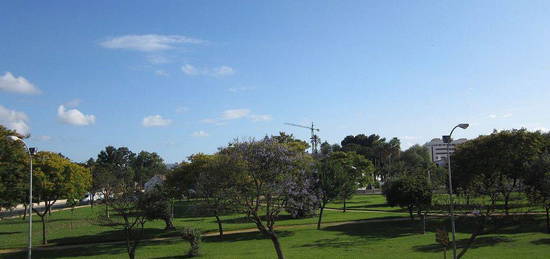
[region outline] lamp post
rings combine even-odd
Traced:
[[[468,128],[469,124],[465,123],[461,123],[461,124],[456,125],[451,131],[449,135],[445,135],[442,137],[444,142],[446,143],[447,155],[448,176],[449,188],[450,208],[450,212],[452,232],[453,254],[453,259],[457,259],[456,254],[455,228],[454,211],[453,194],[452,187],[452,183],[451,164],[449,147],[451,143],[451,137],[455,129],[459,127],[460,128],[464,129]]]
[[[29,181],[29,221],[28,228],[29,226],[28,232],[29,236],[28,237],[28,259],[31,259],[32,251],[32,211],[33,207],[32,196],[32,178],[33,172],[32,161],[32,157],[36,152],[36,148],[33,147],[29,148],[28,147],[24,141],[20,138],[16,136],[8,136],[8,140],[9,139],[13,141],[20,141],[25,147],[25,148],[29,155],[30,160]]]

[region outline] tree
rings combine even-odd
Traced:
[[[534,160],[543,152],[544,146],[544,139],[540,132],[529,132],[524,129],[519,130],[508,130],[497,132],[496,131],[489,135],[476,138],[460,145],[452,156],[453,182],[462,183],[466,183],[471,182],[472,178],[479,176],[491,178],[495,180],[495,187],[504,200],[504,207],[506,215],[508,216],[510,196],[512,192],[517,191],[524,176],[528,174],[529,170],[528,163]],[[468,185],[461,185],[467,188]]]
[[[107,146],[104,150],[99,153],[93,167],[94,185],[101,190],[106,205],[105,208],[105,213],[108,218],[109,216],[109,203],[114,194],[121,191],[122,189],[132,187],[135,185],[134,178],[134,172],[132,166],[135,158],[135,154],[125,147],[115,148],[111,146]]]
[[[152,220],[159,219],[165,221],[165,230],[175,230],[172,220],[172,209],[170,201],[170,196],[167,192],[166,187],[162,185],[157,185],[151,190],[145,191],[141,196],[138,205],[139,209],[144,213],[147,220]]]
[[[29,169],[29,157],[24,146],[21,142],[8,139],[7,136],[19,136],[16,132],[5,128],[4,126],[0,125],[0,210],[5,209],[10,209],[21,203],[25,205],[25,211],[27,211],[28,200],[27,199],[28,195]]]
[[[44,208],[42,211],[33,207],[33,211],[41,218],[43,234],[43,244],[47,244],[47,232],[46,225],[48,213],[57,200],[64,198],[71,200],[77,199],[85,194],[91,184],[91,172],[86,168],[76,164],[58,154],[50,152],[39,152],[35,158],[35,165],[33,169],[33,193],[34,202],[44,202]]]
[[[144,194],[139,191],[134,187],[127,186],[120,190],[122,191],[116,193],[108,205],[115,214],[117,215],[113,217],[108,217],[105,215],[98,216],[98,220],[99,224],[123,230],[125,237],[125,242],[128,256],[131,259],[135,258],[136,249],[142,239],[144,231],[144,226],[147,220],[147,214],[142,208],[151,206],[150,202],[154,202],[154,200],[144,197]]]
[[[371,161],[358,154],[354,152],[334,152],[330,154],[330,159],[334,160],[341,164],[346,172],[346,181],[344,182],[339,194],[338,197],[344,201],[344,207],[343,212],[346,212],[346,200],[351,198],[356,193],[359,188],[366,187],[368,184],[373,182],[373,174],[375,169]]]
[[[533,204],[540,205],[545,209],[546,213],[546,229],[549,234],[550,232],[550,214],[549,216],[550,208],[550,153],[545,153],[536,160],[531,163],[529,173],[525,178],[526,192],[529,199]]]
[[[343,189],[347,180],[347,174],[344,166],[336,161],[329,159],[323,159],[319,164],[317,169],[319,188],[320,211],[317,225],[317,229],[320,229],[323,212],[326,205],[331,201],[335,199],[339,196]]]
[[[132,165],[134,173],[134,181],[143,189],[145,183],[152,177],[157,174],[164,175],[167,173],[167,169],[162,158],[155,152],[151,153],[146,151],[141,151],[135,158],[132,162]]]
[[[432,198],[432,191],[431,187],[424,178],[413,175],[403,175],[384,184],[382,191],[387,201],[390,206],[398,206],[407,209],[412,220],[414,220],[414,216],[413,212],[416,210],[420,216],[424,210],[430,206]]]
[[[249,220],[255,223],[260,232],[271,239],[279,259],[285,258],[277,235],[274,230],[274,226],[277,218],[281,210],[285,208],[288,194],[287,187],[294,173],[294,161],[296,158],[295,153],[291,151],[284,145],[278,142],[273,138],[267,137],[260,141],[253,140],[241,142],[235,142],[220,151],[221,154],[226,154],[230,156],[236,168],[243,168],[234,171],[235,175],[230,177],[232,186],[227,195],[231,200],[233,207],[245,214]],[[266,214],[260,216],[263,211]]]
[[[206,211],[214,214],[219,230],[219,238],[223,240],[223,231],[222,222],[220,218],[221,214],[226,212],[231,209],[229,197],[227,195],[226,190],[231,188],[232,181],[230,178],[235,174],[234,170],[240,170],[234,166],[234,164],[229,156],[222,154],[207,155],[203,154],[198,154],[190,157],[190,166],[193,170],[197,180],[195,184],[196,192],[197,196],[201,198],[201,207]]]

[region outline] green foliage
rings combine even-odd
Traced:
[[[189,257],[193,257],[199,255],[199,251],[201,242],[202,234],[200,230],[195,228],[189,227],[184,227],[180,232],[182,239],[188,241],[190,245],[190,249],[189,249],[187,254]]]
[[[0,124],[0,209],[9,209],[21,203],[28,203],[27,194],[29,175],[29,157],[22,142],[12,140],[7,138],[9,136],[17,136],[17,132],[7,129]]]
[[[431,186],[427,183],[425,178],[413,176],[402,176],[385,183],[382,190],[388,204],[392,206],[397,206],[408,209],[411,219],[414,219],[413,211],[417,211],[420,214],[431,205],[432,197],[432,191]]]
[[[157,153],[153,152],[141,151],[135,158],[132,162],[132,166],[134,173],[134,181],[138,183],[141,188],[143,188],[143,185],[152,177],[157,174],[161,175],[165,175],[168,170],[165,165],[163,160]]]
[[[171,206],[170,201],[165,189],[162,185],[156,185],[153,190],[149,190],[144,192],[140,197],[138,201],[138,207],[144,214],[147,220],[153,220],[157,219],[164,220],[166,225],[164,230],[171,230],[175,229],[175,228],[172,222],[171,213]]]

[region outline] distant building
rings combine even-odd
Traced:
[[[438,138],[434,138],[429,142],[424,145],[429,149],[431,160],[435,163],[439,165],[445,165],[447,160],[447,144],[443,142],[443,140]],[[462,144],[463,143],[467,141],[467,139],[463,138],[455,140],[454,140],[450,143],[449,148],[449,153],[452,154],[455,150],[456,145]]]
[[[147,191],[153,190],[156,187],[154,186],[160,185],[165,181],[166,177],[163,175],[156,175],[154,176],[144,184],[144,190]]]

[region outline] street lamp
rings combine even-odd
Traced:
[[[469,124],[465,123],[461,123],[461,124],[456,125],[451,131],[449,135],[443,136],[443,142],[447,144],[446,146],[447,150],[447,156],[448,176],[449,188],[450,208],[450,212],[452,232],[453,252],[453,259],[456,259],[456,250],[455,231],[454,208],[453,198],[452,183],[451,164],[449,147],[452,141],[451,137],[453,133],[456,128],[460,128],[465,129],[469,127]]]
[[[31,259],[32,249],[32,210],[33,206],[32,197],[32,171],[33,173],[32,164],[32,157],[36,152],[36,148],[33,147],[29,148],[28,147],[24,141],[20,138],[12,135],[13,136],[7,136],[7,138],[13,141],[20,141],[25,147],[25,148],[29,155],[30,161],[29,182],[29,225],[28,252],[28,258]]]

